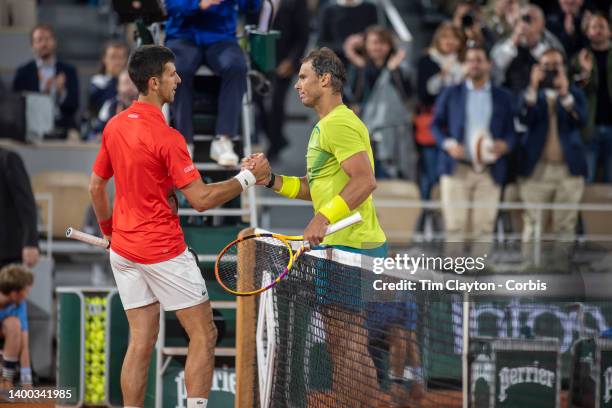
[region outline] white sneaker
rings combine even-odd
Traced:
[[[239,161],[238,155],[234,152],[233,148],[233,144],[230,139],[226,136],[221,136],[214,139],[211,144],[210,155],[212,159],[216,161],[219,165],[226,166],[237,166]]]

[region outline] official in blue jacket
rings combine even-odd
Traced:
[[[174,102],[172,107],[175,127],[186,137],[188,144],[193,145],[193,82],[195,73],[203,63],[221,77],[215,132],[217,136],[211,147],[211,157],[223,165],[234,165],[238,163],[238,157],[233,151],[230,138],[238,135],[242,98],[246,90],[247,67],[244,55],[236,39],[237,16],[239,10],[254,14],[260,7],[262,0],[165,0],[168,17],[166,24],[166,44],[176,55],[176,65],[177,71],[182,80],[182,85],[177,88]]]
[[[521,98],[519,109],[521,122],[525,124],[527,130],[520,143],[520,170],[519,189],[522,201],[529,203],[553,203],[576,204],[581,201],[587,172],[586,149],[582,141],[581,130],[586,123],[587,109],[585,96],[579,88],[569,83],[563,54],[554,48],[545,52],[531,71],[530,84]],[[564,210],[553,212],[553,233],[560,239],[573,239],[578,211]],[[533,239],[536,223],[536,211],[526,210],[524,214],[523,240],[527,242]]]
[[[474,239],[483,242],[491,242],[502,186],[506,179],[508,170],[507,155],[513,148],[516,140],[513,121],[514,112],[511,94],[506,90],[492,84],[490,78],[491,62],[485,48],[473,47],[467,50],[465,63],[467,68],[466,78],[462,83],[446,88],[439,96],[436,102],[432,130],[440,151],[438,163],[440,174],[440,188],[446,234],[446,241],[451,242],[461,242],[467,239],[467,231],[471,231]],[[471,212],[457,203],[473,203],[484,204],[488,208],[477,208]]]

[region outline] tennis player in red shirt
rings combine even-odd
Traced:
[[[168,126],[160,109],[164,103],[171,103],[181,80],[176,71],[173,53],[166,47],[152,45],[139,47],[131,56],[128,67],[129,75],[139,91],[139,98],[132,106],[112,118],[104,129],[101,147],[94,165],[90,185],[91,200],[103,234],[111,241],[110,260],[114,276],[130,327],[130,341],[122,368],[121,383],[125,407],[143,407],[147,375],[151,355],[158,336],[160,307],[174,311],[190,338],[185,371],[185,381],[189,407],[206,408],[213,375],[216,332],[206,287],[195,259],[187,248],[178,218],[168,197],[173,197],[175,187],[180,189],[194,209],[201,211],[215,207],[236,197],[244,190],[266,179],[271,174],[267,161],[261,157],[233,178],[219,183],[205,184],[190,158],[185,140],[179,132]],[[105,188],[110,177],[115,177],[115,201],[112,210]]]

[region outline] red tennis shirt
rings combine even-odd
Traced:
[[[168,201],[167,197],[174,188],[181,189],[200,177],[189,155],[185,140],[179,132],[168,126],[162,113],[156,106],[142,102],[134,102],[132,106],[112,118],[105,127],[99,152],[93,167],[93,172],[104,179],[115,178],[115,195],[113,217],[112,249],[125,258],[137,263],[150,264],[166,261],[180,255],[186,247],[178,216],[174,215]]]

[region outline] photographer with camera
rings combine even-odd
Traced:
[[[545,21],[543,12],[538,6],[529,5],[521,8],[519,21],[515,26],[511,36],[498,42],[492,49],[491,54],[494,65],[493,76],[496,83],[502,84],[516,94],[525,89],[529,83],[531,67],[535,65],[542,54],[550,48],[563,49],[562,45],[556,37],[545,29]]]
[[[527,203],[553,203],[576,204],[581,200],[587,173],[586,151],[582,141],[581,130],[586,121],[587,113],[586,99],[583,92],[569,81],[562,51],[550,48],[541,55],[538,64],[534,65],[531,71],[529,84],[520,102],[519,113],[527,129],[521,145],[519,189],[521,200]],[[577,210],[558,210],[553,212],[552,232],[560,239],[573,240],[576,226]],[[537,220],[536,211],[527,209],[523,214],[524,227],[523,232],[523,242],[530,242],[533,238]]]
[[[492,48],[494,41],[494,35],[482,22],[482,12],[480,3],[475,0],[463,0],[458,2],[453,15],[452,21],[454,26],[462,31],[465,37],[467,47],[479,46],[485,48],[488,52]]]

